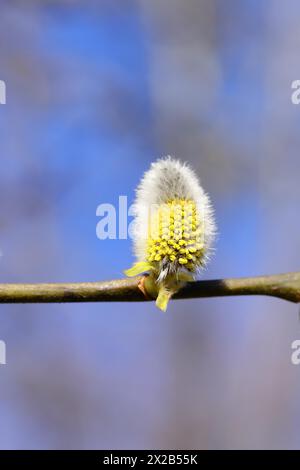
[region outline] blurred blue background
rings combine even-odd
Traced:
[[[291,103],[291,82],[300,78],[300,6],[298,1],[174,0],[157,1],[135,0],[63,0],[2,0],[0,6],[0,78],[7,84],[7,104],[0,107],[0,250],[0,282],[76,282],[118,278],[132,262],[131,240],[101,240],[96,238],[96,207],[102,203],[118,204],[119,195],[127,195],[131,204],[139,178],[155,158],[170,153],[194,166],[214,204],[219,231],[215,256],[205,274],[206,278],[255,275],[300,270],[299,230],[300,108]],[[179,449],[299,448],[300,416],[300,369],[290,363],[292,341],[300,338],[298,306],[271,298],[240,297],[172,302],[165,316],[151,304],[2,305],[0,309],[0,338],[7,343],[7,366],[0,366],[0,449],[174,448]]]

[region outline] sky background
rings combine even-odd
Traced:
[[[203,278],[217,278],[299,271],[300,257],[299,187],[300,107],[291,103],[291,82],[300,78],[300,4],[295,0],[243,0],[152,0],[85,0],[2,0],[0,4],[0,79],[7,83],[7,104],[0,107],[0,282],[79,282],[120,278],[133,261],[131,240],[99,240],[96,236],[96,207],[102,203],[118,204],[119,195],[127,195],[131,205],[135,188],[152,161],[168,153],[192,164],[214,204],[218,229],[216,252]],[[300,338],[299,307],[277,299],[258,297],[173,301],[164,315],[152,303],[132,304],[1,305],[0,312],[0,338],[7,343],[7,366],[0,366],[0,449],[183,449],[300,448],[300,367],[291,365],[291,342]]]

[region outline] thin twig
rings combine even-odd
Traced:
[[[148,300],[141,290],[140,285],[141,278],[128,279],[124,279],[102,282],[76,283],[22,284],[0,284],[0,303],[49,303],[72,302],[111,302],[144,301]],[[266,295],[280,298],[296,303],[300,302],[300,272],[268,276],[201,281],[189,283],[174,296],[175,299],[181,299],[228,296],[245,295]]]

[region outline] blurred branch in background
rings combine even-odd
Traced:
[[[145,297],[143,291],[147,289],[147,276],[131,279],[125,279],[99,282],[77,283],[21,284],[0,284],[0,303],[45,303],[78,302],[96,302],[139,301],[152,300]],[[200,281],[189,283],[174,296],[175,299],[180,299],[248,295],[266,295],[281,298],[296,303],[300,302],[300,272],[267,276]],[[141,289],[141,280],[145,281]]]

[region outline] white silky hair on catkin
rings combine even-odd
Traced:
[[[145,261],[146,256],[149,216],[149,209],[158,205],[166,203],[171,200],[178,199],[194,200],[203,223],[203,237],[205,253],[204,262],[208,259],[212,246],[216,231],[213,211],[209,197],[204,191],[195,173],[187,164],[175,159],[170,156],[162,158],[151,164],[150,170],[146,171],[136,191],[136,199],[133,206],[133,214],[135,217],[133,227],[134,251],[138,261]]]

